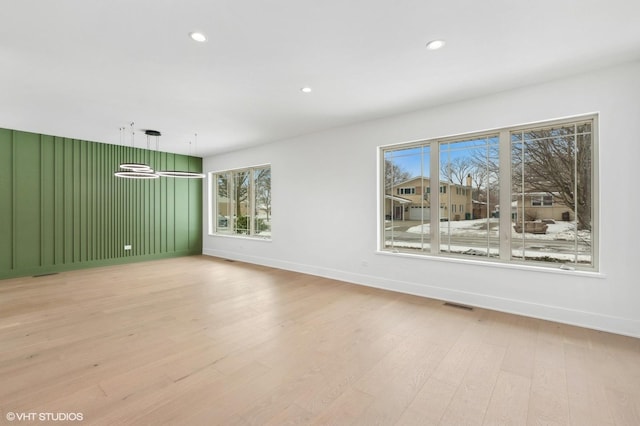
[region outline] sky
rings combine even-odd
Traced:
[[[385,153],[385,159],[391,161],[402,169],[410,173],[411,177],[423,176],[428,177],[430,174],[430,166],[431,152],[427,141],[424,146],[396,149],[388,149]],[[484,138],[458,141],[444,142],[440,142],[440,151],[441,165],[446,164],[459,158],[466,158],[470,160],[474,155],[482,154],[487,152],[487,146],[497,146],[498,142],[498,135]]]

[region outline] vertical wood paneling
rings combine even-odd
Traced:
[[[167,186],[166,191],[167,200],[166,198],[166,233],[167,237],[166,248],[165,252],[171,252],[175,250],[175,216],[176,202],[175,198],[176,184],[177,179],[167,179],[166,182]],[[167,154],[167,159],[166,170],[175,170],[175,162],[174,164],[175,154]]]
[[[12,189],[13,175],[13,144],[12,139],[13,135],[10,130],[0,129],[0,270],[11,270],[13,263],[13,254],[12,250],[13,244],[13,193]]]
[[[54,172],[55,162],[54,151],[55,147],[53,137],[42,135],[40,138],[40,184],[41,188],[40,195],[41,202],[40,211],[41,235],[41,252],[42,266],[50,266],[55,264],[55,177]]]
[[[189,198],[190,202],[188,204],[188,243],[189,247],[196,246],[202,246],[202,234],[201,230],[202,226],[202,213],[203,209],[202,198],[202,180],[195,180],[189,179]],[[190,165],[189,168],[190,171],[202,171],[202,158],[190,157],[188,159]]]
[[[135,180],[116,178],[113,173],[122,161],[134,161],[150,163],[156,169],[176,169],[201,171],[202,160],[198,158],[17,131],[0,128],[0,255],[0,278],[5,278],[146,259],[201,252],[202,181],[166,178],[151,180]],[[124,244],[131,244],[134,250],[124,251]]]
[[[175,214],[175,244],[177,250],[184,250],[188,248],[188,209],[176,209]],[[189,195],[188,188],[188,179],[176,179],[175,186],[176,186],[175,197],[176,206],[181,205],[187,205]],[[187,170],[188,164],[184,156],[175,156],[175,170]]]
[[[54,166],[53,170],[54,188],[54,197],[55,203],[54,210],[52,215],[54,220],[54,265],[60,264],[64,264],[64,195],[64,143],[64,139],[59,137],[54,137],[53,147],[54,155],[53,162]]]
[[[39,267],[41,263],[41,212],[40,207],[41,203],[40,158],[40,135],[29,133],[17,133],[14,138],[14,209],[14,244],[13,251],[15,259],[15,267],[19,269],[26,268],[32,265]]]
[[[162,178],[160,184],[155,185],[153,209],[154,213],[154,241],[153,252],[156,253],[162,252],[161,241],[161,222],[162,214],[161,203],[161,199],[162,183],[167,180]],[[156,164],[158,168],[161,160],[161,154],[156,152],[154,164]]]

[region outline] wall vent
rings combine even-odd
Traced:
[[[59,274],[56,272],[52,272],[50,273],[45,273],[34,275],[33,274],[33,278],[35,278],[47,276]]]
[[[450,302],[446,302],[442,305],[455,308],[469,311],[473,311],[473,307],[459,304]]]

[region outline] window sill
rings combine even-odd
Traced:
[[[376,254],[380,255],[398,257],[417,259],[425,259],[444,262],[473,265],[486,267],[512,269],[555,274],[578,276],[588,278],[598,278],[602,279],[606,278],[606,273],[590,270],[572,269],[562,269],[559,267],[551,267],[535,265],[528,265],[516,263],[507,263],[497,260],[493,261],[489,260],[467,259],[454,257],[430,255],[431,254],[414,254],[410,253],[385,251],[377,249]]]
[[[213,233],[208,233],[208,236],[213,237],[219,237],[237,239],[241,239],[255,241],[264,241],[271,242],[272,240],[270,236],[269,237],[255,236],[251,236],[240,234],[233,234]]]

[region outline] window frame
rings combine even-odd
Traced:
[[[208,172],[208,191],[209,199],[208,235],[213,236],[220,236],[238,238],[246,238],[271,241],[271,228],[267,234],[257,233],[256,229],[256,220],[257,216],[253,213],[256,211],[256,171],[262,169],[269,169],[271,181],[271,164],[261,164],[258,165],[240,168],[219,170]],[[236,232],[239,230],[234,226],[229,226],[229,230],[219,231],[219,219],[220,215],[218,201],[218,176],[226,174],[231,174],[229,188],[229,192],[235,192],[235,184],[236,176],[241,173],[247,173],[249,177],[249,184],[247,192],[247,215],[248,233]],[[269,218],[272,217],[271,210],[271,206],[268,206]]]
[[[600,224],[599,151],[599,113],[590,113],[558,119],[540,121],[475,132],[387,145],[378,147],[379,168],[378,191],[379,196],[378,211],[378,225],[377,253],[398,256],[450,260],[478,264],[539,269],[547,271],[576,271],[580,273],[600,273],[599,250]],[[385,247],[385,205],[384,201],[385,193],[384,161],[386,152],[391,150],[408,149],[429,146],[431,158],[431,187],[438,188],[439,201],[444,194],[440,186],[433,177],[440,177],[439,163],[432,158],[439,158],[441,144],[473,138],[477,139],[491,135],[499,135],[499,183],[500,191],[499,196],[500,206],[511,206],[512,184],[511,133],[521,131],[533,131],[546,128],[591,121],[591,200],[592,206],[591,229],[591,265],[570,262],[565,264],[531,260],[520,260],[512,258],[512,244],[511,231],[505,232],[501,231],[513,227],[510,215],[499,215],[500,238],[499,256],[479,259],[451,253],[440,253],[436,248],[440,246],[440,239],[438,233],[431,235],[431,249],[423,252],[405,252],[392,247]],[[555,199],[550,206],[542,204],[538,207],[555,207]]]

